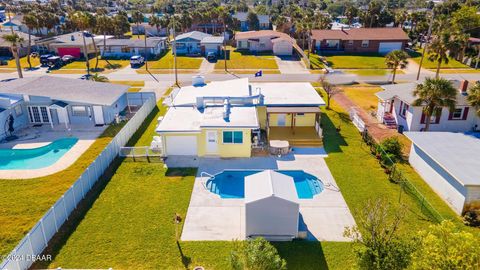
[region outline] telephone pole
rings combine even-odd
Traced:
[[[427,38],[425,41],[423,49],[422,54],[420,61],[416,79],[418,81],[419,79],[422,66],[424,58],[426,53],[426,49],[431,37],[432,28],[434,21],[434,12],[432,8],[432,14],[431,19],[428,30],[427,34]]]

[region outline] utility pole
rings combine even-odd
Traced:
[[[434,21],[434,12],[432,8],[432,14],[430,23],[427,34],[427,38],[424,44],[424,47],[422,52],[422,56],[420,61],[418,70],[416,80],[419,80],[421,70],[424,58],[426,53],[426,49],[431,37],[432,28]]]
[[[178,78],[177,61],[177,54],[176,43],[175,22],[175,17],[176,7],[174,4],[174,12],[172,17],[172,21],[173,27],[172,25],[173,37],[173,43],[174,61],[174,65],[175,81],[175,85],[178,87],[180,87],[178,82]]]
[[[225,21],[224,23],[224,35],[223,33],[224,41],[223,43],[224,47],[224,67],[226,73],[227,71],[227,53],[226,42],[226,38],[225,38],[228,25],[225,25]]]
[[[146,32],[145,30],[144,43],[145,59],[145,66],[147,72],[148,70],[148,59],[147,44],[147,37]]]

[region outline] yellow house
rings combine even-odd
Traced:
[[[177,155],[230,157],[250,157],[254,147],[266,147],[269,140],[286,140],[293,146],[318,146],[322,144],[320,122],[320,111],[319,107],[325,104],[313,87],[308,83],[262,83],[250,84],[247,78],[216,82],[205,84],[201,81],[191,86],[180,88],[169,99],[170,107],[166,114],[157,127],[156,132],[160,135],[163,152],[166,156]]]

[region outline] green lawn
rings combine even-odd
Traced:
[[[247,52],[242,52],[232,49],[234,48],[229,48],[230,52],[230,59],[227,60],[227,68],[230,69],[278,69],[278,66],[275,60],[273,55],[269,54],[264,54],[254,55]],[[219,59],[215,65],[215,69],[224,69],[224,59]]]
[[[382,91],[382,87],[371,85],[353,85],[351,86],[343,86],[342,89],[346,96],[349,98],[359,106],[366,111],[376,110],[378,103],[378,99],[375,95],[375,93]]]
[[[73,165],[62,171],[52,175],[35,179],[21,180],[0,180],[0,255],[7,255],[18,243],[33,226],[85,170],[90,164],[106,146],[121,128],[124,125],[111,125],[105,131]]]
[[[133,80],[129,81],[117,81],[113,80],[115,81],[110,81],[110,83],[125,85],[131,86],[130,87],[128,90],[128,92],[138,92],[144,87],[145,83],[144,81],[137,81]]]
[[[330,55],[326,54],[326,59],[329,65],[330,66],[335,69],[386,69],[385,61],[385,57],[379,54],[348,54]]]
[[[98,66],[100,72],[105,71],[111,71],[111,70],[123,68],[129,65],[129,60],[109,60],[105,60],[99,59]],[[78,69],[82,69],[86,70],[86,62],[82,60],[78,60],[80,61],[74,61],[62,67],[60,70]],[[92,70],[95,68],[96,60],[97,59],[93,58],[89,60],[90,69]]]
[[[170,49],[158,60],[148,61],[148,69],[172,69],[174,66],[174,58]],[[202,57],[193,57],[183,56],[177,55],[177,69],[198,69],[200,66],[204,58]]]
[[[0,65],[0,68],[16,68],[16,63],[15,59],[10,59],[12,60],[8,60],[8,64],[6,65]],[[22,68],[28,68],[29,66],[27,61],[27,57],[24,57],[20,58],[20,64]],[[40,59],[31,57],[30,60],[33,68],[40,65]]]
[[[458,61],[452,58],[448,58],[450,59],[448,63],[442,63],[441,68],[442,69],[454,69],[459,68],[468,69],[469,67]],[[427,55],[424,59],[422,65],[423,68],[428,69],[435,69],[436,71],[437,66],[437,62],[433,62],[428,59],[428,53]],[[416,63],[420,63],[421,58],[422,54],[422,50],[418,50],[414,52],[410,52],[411,57]]]
[[[311,68],[311,69],[315,70],[319,69],[323,69],[324,67],[324,65],[319,55],[314,53],[310,53],[310,57],[309,57]],[[307,50],[305,53],[308,55],[308,54]]]

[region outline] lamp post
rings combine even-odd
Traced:
[[[226,41],[226,37],[228,25],[225,25],[224,30],[224,67],[226,73],[227,71],[227,52]]]

